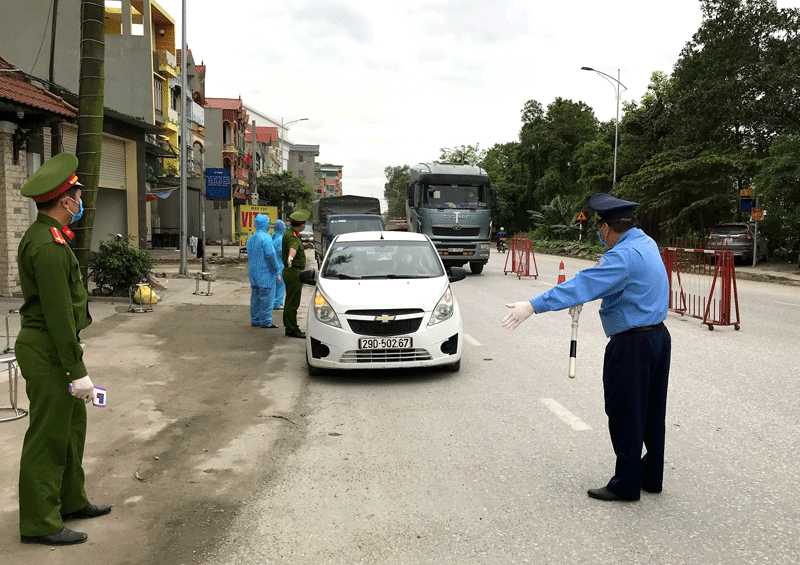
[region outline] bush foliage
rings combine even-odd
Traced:
[[[130,245],[135,236],[122,236],[116,235],[99,243],[99,251],[91,253],[89,265],[97,288],[110,288],[113,296],[127,296],[131,288],[137,284],[146,281],[153,267],[153,260],[152,255],[149,251]]]

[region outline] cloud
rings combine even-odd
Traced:
[[[529,33],[528,13],[521,3],[510,0],[499,0],[492,2],[477,0],[448,0],[443,2],[428,2],[412,10],[414,14],[423,13],[423,17],[416,18],[425,34],[434,37],[450,37],[463,44],[477,44],[490,45],[508,41]]]
[[[368,44],[374,42],[374,32],[370,18],[361,10],[344,2],[332,0],[308,2],[291,11],[298,27],[305,28],[311,31],[305,38],[312,45],[315,38],[321,39],[336,36],[345,37],[358,44]]]

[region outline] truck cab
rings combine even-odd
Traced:
[[[451,163],[421,163],[411,168],[407,191],[407,215],[408,231],[426,234],[432,240],[446,267],[463,265],[469,263],[471,272],[478,275],[489,260],[491,235],[491,211],[495,198],[488,174],[481,167]]]

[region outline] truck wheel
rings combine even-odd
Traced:
[[[470,262],[469,265],[470,265],[470,269],[473,274],[479,274],[483,271],[484,263],[480,262]]]

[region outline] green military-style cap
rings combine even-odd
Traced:
[[[295,222],[303,222],[307,221],[310,216],[310,212],[306,210],[297,210],[288,217]]]
[[[79,181],[75,173],[78,167],[78,160],[76,156],[68,153],[60,153],[43,164],[28,180],[22,187],[21,192],[23,196],[32,198],[37,203],[47,202],[73,187],[83,186]]]

